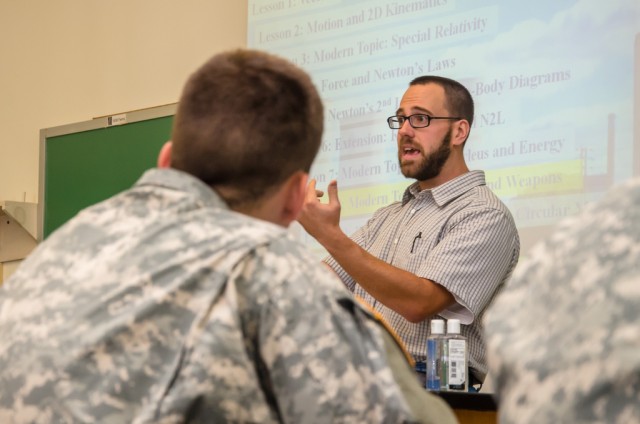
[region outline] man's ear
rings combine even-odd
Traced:
[[[306,195],[308,177],[309,177],[307,173],[299,170],[290,177],[286,183],[286,194],[283,200],[282,219],[287,225],[296,220],[303,206]]]
[[[157,166],[160,168],[169,168],[171,165],[172,143],[171,141],[167,141],[160,150],[157,161]]]
[[[451,141],[453,145],[461,145],[465,142],[468,137],[470,131],[470,127],[469,122],[465,119],[456,122],[452,129],[453,132]]]

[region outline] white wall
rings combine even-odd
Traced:
[[[95,117],[177,102],[183,84],[190,73],[210,56],[219,51],[246,46],[247,1],[241,0],[112,0],[108,1],[86,0],[0,0],[0,200],[38,202],[39,129],[89,120]]]

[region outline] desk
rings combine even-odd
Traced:
[[[460,423],[461,424],[493,424],[497,423],[497,405],[492,395],[490,394],[459,392],[431,392],[443,398],[453,410]]]

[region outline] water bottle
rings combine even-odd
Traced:
[[[430,325],[431,331],[427,341],[426,377],[426,389],[436,391],[441,390],[443,380],[446,379],[446,375],[442,375],[442,361],[444,353],[444,320],[438,319],[432,319]]]

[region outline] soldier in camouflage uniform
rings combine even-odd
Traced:
[[[321,142],[323,113],[320,97],[306,74],[282,59],[257,51],[241,50],[214,56],[189,79],[179,103],[172,138],[159,153],[159,168],[146,172],[133,188],[85,210],[45,240],[0,289],[0,423],[291,422],[295,423],[455,421],[446,404],[394,374],[389,366],[402,354],[399,346],[388,343],[389,335],[352,297],[339,280],[290,237],[286,227],[296,218],[304,197],[309,170]],[[410,373],[410,365],[405,360],[400,369]],[[411,385],[404,395],[399,383]]]
[[[486,315],[490,373],[499,402],[500,423],[640,423],[640,180],[636,179],[612,190],[600,202],[590,205],[579,215],[563,221],[553,236],[533,249],[528,259],[517,269],[513,279]]]

